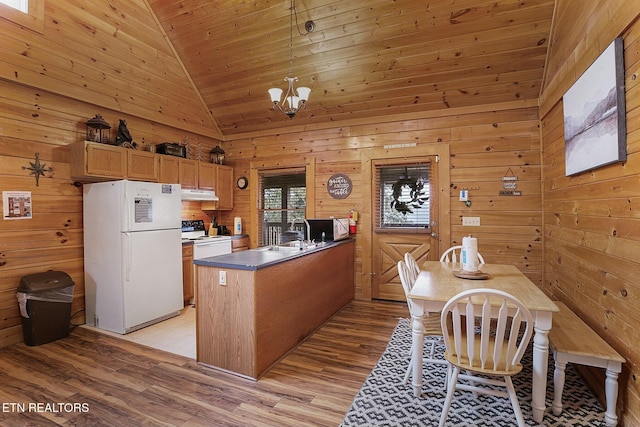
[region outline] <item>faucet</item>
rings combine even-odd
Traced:
[[[307,218],[299,218],[299,217],[293,219],[290,226],[290,231],[294,231],[293,228],[295,223],[300,221],[297,220],[302,220],[304,223],[306,227],[307,237],[308,240],[306,241],[307,245],[312,243],[310,236],[311,236],[310,231],[310,225],[306,219]]]

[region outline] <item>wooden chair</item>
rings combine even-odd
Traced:
[[[450,262],[457,263],[458,261],[459,254],[463,246],[459,245],[457,246],[453,246],[449,248],[441,255],[440,260],[442,262]],[[484,259],[480,253],[478,253],[478,258],[480,265],[485,263]]]
[[[442,310],[441,322],[446,350],[445,358],[450,364],[452,368],[439,425],[444,427],[455,390],[463,390],[503,397],[509,397],[519,426],[525,425],[511,377],[522,371],[520,362],[531,338],[533,330],[533,319],[528,309],[514,296],[498,290],[481,288],[468,290],[460,293],[449,300]],[[507,391],[486,388],[481,385],[496,385],[506,387]],[[459,374],[463,368],[469,374]],[[459,380],[471,381],[471,383],[460,383]],[[479,377],[473,374],[483,374]],[[503,377],[501,379],[488,377]]]
[[[430,313],[422,317],[423,330],[424,336],[429,345],[428,355],[423,360],[429,363],[433,363],[443,365],[449,365],[444,359],[435,358],[435,345],[442,341],[442,330],[440,326],[440,313]],[[411,316],[413,321],[416,311],[415,305],[409,297],[409,295],[417,277],[417,272],[414,276],[415,271],[408,267],[406,263],[402,260],[398,262],[398,272],[403,288]],[[410,362],[404,377],[403,384],[407,384],[412,371],[414,353],[410,352]]]

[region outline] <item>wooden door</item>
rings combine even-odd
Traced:
[[[404,253],[411,253],[420,266],[424,261],[437,259],[438,255],[437,227],[438,223],[437,156],[426,156],[400,159],[381,159],[373,161],[372,174],[372,201],[373,222],[372,235],[372,298],[379,299],[405,301],[405,296],[397,271],[397,262],[404,259]],[[403,190],[403,196],[397,195],[390,199],[382,196],[381,181],[393,182],[391,190],[397,186],[398,190]],[[397,219],[387,220],[382,212],[386,212]],[[387,171],[388,177],[382,179],[383,171]],[[419,212],[421,219],[415,218]],[[411,217],[416,222],[408,221]],[[421,174],[419,180],[416,172]]]
[[[437,247],[432,236],[425,233],[404,233],[396,232],[390,233],[374,232],[373,241],[373,274],[373,298],[386,300],[401,301],[405,300],[404,292],[401,285],[397,270],[397,262],[403,259],[406,252],[411,253],[419,265],[428,260],[434,260],[437,256]]]

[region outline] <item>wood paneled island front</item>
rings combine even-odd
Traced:
[[[317,248],[294,251],[286,247],[279,251],[256,249],[194,261],[198,278],[196,305],[197,362],[203,364],[250,378],[257,379],[281,358],[303,341],[354,298],[354,240],[331,242]],[[225,284],[221,284],[221,275],[226,276]]]

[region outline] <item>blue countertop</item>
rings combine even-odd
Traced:
[[[340,245],[353,242],[353,239],[348,239],[337,242],[328,242],[323,245],[321,244],[314,248],[302,250],[293,248],[283,248],[277,251],[268,250],[268,248],[261,248],[235,252],[230,254],[221,255],[192,261],[195,265],[203,266],[244,270],[257,270],[300,257],[339,246]]]

